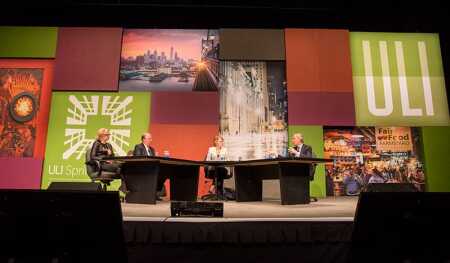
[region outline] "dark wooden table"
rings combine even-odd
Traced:
[[[309,190],[311,170],[312,165],[320,163],[332,162],[332,159],[310,158],[278,158],[274,159],[254,160],[234,162],[220,162],[216,161],[204,162],[204,165],[221,166],[227,166],[234,167],[235,184],[236,192],[236,202],[262,201],[262,190],[263,180],[272,179],[280,179],[281,205],[306,204],[310,202],[310,195]]]
[[[309,189],[311,166],[319,163],[332,162],[332,159],[310,158],[286,158],[240,161],[197,161],[171,158],[155,157],[128,157],[117,157],[105,159],[117,162],[122,164],[122,174],[129,192],[126,196],[126,201],[132,203],[139,203],[156,204],[157,178],[169,178],[170,184],[171,200],[184,201],[195,201],[197,197],[199,168],[202,166],[233,167],[236,185],[236,202],[262,201],[262,181],[269,179],[280,179],[281,204],[285,205],[296,204],[307,204],[310,200]]]

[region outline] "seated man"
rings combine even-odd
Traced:
[[[152,139],[152,135],[149,133],[144,133],[141,137],[141,143],[134,146],[133,156],[148,156],[150,157],[155,156],[155,151],[153,147],[151,145]],[[158,178],[157,185],[157,192],[161,192],[164,191],[164,183],[167,178],[159,176]],[[157,193],[156,200],[160,201],[162,200]]]
[[[292,140],[293,147],[290,147],[288,150],[289,156],[292,157],[298,158],[305,157],[312,157],[312,147],[308,145],[304,144],[304,139],[302,134],[301,133],[297,133],[293,135]]]
[[[304,144],[304,138],[302,134],[300,133],[296,133],[294,134],[293,134],[291,142],[292,142],[293,146],[288,148],[288,153],[289,157],[296,158],[301,158],[305,157],[307,158],[311,158],[315,157],[311,146]],[[316,164],[310,165],[310,175],[309,173],[310,180],[313,180],[314,178],[315,169],[316,165],[314,165]],[[311,201],[317,201],[317,197],[310,197]]]

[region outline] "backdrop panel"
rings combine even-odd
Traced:
[[[149,121],[150,93],[128,92],[111,93],[81,92],[54,92],[50,117],[49,128],[43,175],[42,188],[47,188],[52,181],[88,181],[85,164],[85,152],[92,144],[96,138],[96,133],[99,128],[108,128],[111,133],[110,141],[117,156],[127,155],[128,151],[134,149],[134,145],[140,143],[141,134],[148,130]]]
[[[58,35],[58,44],[56,53],[55,76],[55,81],[53,86],[53,90],[68,90],[91,91],[116,91],[118,86],[120,55],[122,32],[122,28],[59,28]]]
[[[220,59],[223,60],[273,60],[285,60],[285,46],[284,31],[279,29],[221,29],[219,34],[221,43],[220,50]]]
[[[42,165],[43,159],[25,158],[10,158],[0,157],[0,165],[1,169],[0,174],[0,189],[40,189],[41,177]]]
[[[207,124],[216,125],[219,121],[219,95],[215,92],[152,92],[151,117],[151,123],[168,124]]]
[[[293,134],[297,133],[301,133],[304,138],[304,143],[311,146],[315,155],[319,158],[323,158],[324,154],[323,134],[323,130],[322,126],[299,126],[289,125],[289,146],[293,146],[291,140]],[[315,179],[311,182],[310,189],[311,196],[320,197],[325,197],[326,193],[325,184],[325,171],[324,166],[325,165],[321,164],[316,167],[314,178]]]
[[[0,29],[0,38],[2,42],[0,46],[0,57],[9,58],[54,58],[55,54],[57,37],[57,27],[18,27],[2,26]]]
[[[53,76],[54,60],[38,59],[0,59],[0,156],[9,157],[35,157],[40,159],[44,156],[49,114],[50,101],[51,97],[51,87]]]
[[[355,124],[353,93],[349,92],[288,92],[288,115],[289,125],[348,125],[350,126]]]
[[[349,30],[309,29],[285,29],[286,47],[286,65],[287,71],[288,91],[312,91],[316,92],[320,91],[331,92],[353,92],[349,42]]]
[[[203,125],[181,124],[158,124],[152,123],[150,126],[153,140],[152,145],[160,156],[166,150],[170,152],[170,157],[195,160],[204,160],[208,151],[208,148],[213,145],[213,137],[219,133],[219,125]],[[199,189],[198,194],[201,196],[207,193],[211,184],[211,180],[204,180],[204,169],[200,169]],[[168,182],[166,182],[166,188],[169,192],[170,188]]]
[[[424,166],[426,174],[427,191],[438,192],[450,192],[450,164],[449,160],[450,152],[450,125],[445,127],[425,127],[421,128],[422,134]]]
[[[351,32],[351,46],[355,105],[357,125],[372,126],[381,125],[394,126],[449,126],[449,114],[440,49],[438,34],[393,33],[375,33]]]
[[[216,91],[218,82],[218,61],[219,45],[218,30],[164,29],[125,29],[123,34],[119,89],[125,91]]]

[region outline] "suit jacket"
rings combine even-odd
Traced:
[[[300,152],[300,156],[296,157],[297,156],[292,156],[298,158],[307,157],[311,158],[314,157],[313,154],[312,147],[308,145],[304,144],[303,145]],[[316,165],[314,164],[310,166],[310,175],[309,173],[310,180],[313,180],[314,178],[315,171]],[[293,148],[296,149],[298,152],[298,148],[297,146]]]
[[[303,145],[300,152],[300,156],[296,156],[289,154],[292,156],[290,157],[295,157],[299,158],[304,157],[313,157],[312,151],[312,147],[308,145],[304,144]],[[298,146],[295,146],[294,149],[298,151]]]
[[[155,152],[153,147],[148,147],[149,149],[149,154],[148,154],[144,144],[142,143],[135,145],[134,151],[133,152],[133,156],[155,156]]]
[[[113,149],[111,144],[107,143],[104,144],[102,143],[98,140],[95,140],[91,149],[90,156],[91,161],[92,160],[100,160],[105,157],[114,157],[114,154]],[[108,154],[108,149],[110,152],[110,154]]]

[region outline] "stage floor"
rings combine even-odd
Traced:
[[[323,220],[330,221],[353,221],[355,213],[358,197],[329,197],[325,198],[319,198],[318,202],[313,202],[306,205],[281,205],[279,200],[265,200],[261,202],[240,202],[230,201],[224,202],[224,215],[223,219],[214,219],[217,220],[255,220],[259,219],[264,220],[268,219],[273,220],[308,220],[319,221]],[[160,201],[156,205],[138,204],[122,203],[122,212],[125,221],[158,221],[162,220],[167,221],[190,220],[187,218],[170,218],[170,201]],[[203,219],[195,218],[191,220],[199,221]]]

